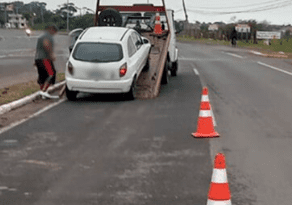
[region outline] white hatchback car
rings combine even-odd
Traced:
[[[135,82],[138,78],[142,70],[149,68],[149,62],[148,58],[151,46],[149,40],[143,37],[133,29],[120,27],[90,27],[81,33],[73,48],[66,66],[67,68],[65,72],[66,84],[66,95],[69,100],[75,100],[78,92],[99,93],[126,93],[127,98],[134,99],[134,94]]]

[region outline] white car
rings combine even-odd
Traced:
[[[75,100],[78,92],[97,93],[125,93],[127,98],[134,99],[134,93],[135,83],[143,69],[148,69],[149,65],[148,57],[149,55],[151,45],[148,39],[141,36],[134,29],[121,27],[90,27],[80,34],[73,48],[66,66],[65,76],[66,80],[66,95],[69,100]]]

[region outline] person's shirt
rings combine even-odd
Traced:
[[[236,38],[234,39],[237,39],[237,33],[235,29],[231,32],[230,39]]]
[[[50,59],[50,55],[46,48],[44,47],[43,43],[45,39],[47,39],[51,45],[52,46],[51,48],[53,51],[54,47],[54,41],[53,37],[49,32],[45,32],[42,36],[38,38],[36,49],[35,60],[44,59]]]

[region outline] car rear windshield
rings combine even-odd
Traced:
[[[73,54],[73,58],[77,60],[91,62],[115,62],[119,61],[123,58],[123,54],[121,45],[120,44],[106,43],[91,43],[87,42],[85,43],[81,43],[77,44]]]

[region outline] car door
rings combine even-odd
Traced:
[[[139,34],[136,31],[131,34],[131,36],[132,38],[137,51],[135,54],[135,58],[138,59],[137,68],[138,73],[139,75],[143,68],[146,63],[146,62],[148,55],[146,52],[145,46],[144,46],[141,38]]]
[[[137,50],[132,37],[133,36],[129,35],[127,41],[128,58],[128,68],[131,73],[130,74],[132,77],[134,73],[137,73],[137,68],[139,63],[139,59],[136,56]]]
[[[79,36],[84,30],[80,28],[78,28],[73,30],[68,34],[69,38],[69,52],[71,53],[72,50]]]

